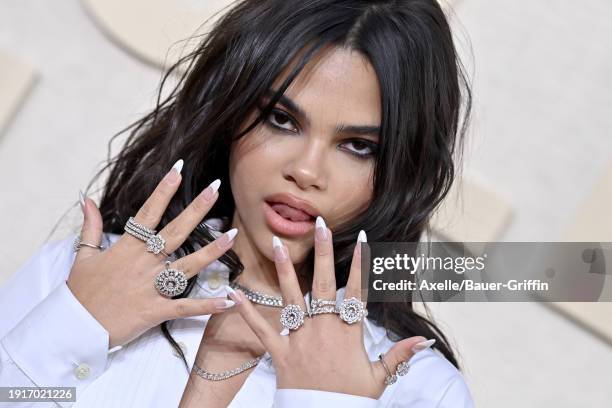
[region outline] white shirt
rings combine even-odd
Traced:
[[[75,256],[72,246],[75,234],[67,238],[44,244],[0,289],[0,386],[76,387],[76,402],[46,403],[36,402],[15,404],[20,407],[138,407],[178,407],[189,375],[184,364],[157,326],[125,345],[108,349],[109,334],[74,296],[66,284]],[[363,408],[379,407],[432,408],[473,408],[473,401],[462,374],[437,351],[427,349],[414,355],[410,360],[411,367],[407,375],[399,377],[396,383],[387,387],[379,400],[353,395],[315,390],[277,389],[275,371],[267,352],[257,366],[249,370],[247,379],[228,407],[260,407],[297,408],[314,406]],[[173,320],[169,331],[183,349],[191,369],[210,315]],[[197,283],[188,297],[201,298],[225,296],[223,285],[228,283],[228,268],[216,260],[198,274]],[[379,353],[388,351],[394,343],[386,336],[385,329],[365,318],[364,343],[371,361],[377,360]],[[116,243],[119,234],[103,234],[107,246]],[[343,299],[344,287],[337,291],[337,300]],[[0,407],[10,406],[0,401]]]

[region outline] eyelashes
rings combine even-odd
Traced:
[[[288,113],[278,109],[274,108],[265,119],[265,122],[269,127],[278,132],[286,134],[298,134],[299,130],[295,124],[296,122],[294,118]],[[367,139],[358,138],[354,138],[343,141],[343,144],[352,144],[357,150],[346,149],[350,154],[362,159],[367,159],[374,156],[378,153],[378,144]],[[364,149],[368,149],[365,153],[361,152]]]

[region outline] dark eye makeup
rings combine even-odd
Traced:
[[[289,133],[294,134],[299,133],[299,129],[296,123],[298,122],[288,113],[275,107],[265,119],[265,122],[272,130],[287,134]],[[367,159],[376,155],[378,151],[378,143],[372,141],[367,139],[359,138],[354,138],[352,139],[348,139],[342,143],[345,144],[352,144],[355,150],[351,149],[345,149],[352,155],[362,159]],[[364,148],[367,152],[363,152]]]

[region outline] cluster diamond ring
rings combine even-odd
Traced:
[[[188,282],[186,276],[183,271],[175,269],[170,269],[170,261],[166,261],[165,265],[165,269],[160,272],[157,276],[154,283],[156,290],[162,295],[170,298],[182,294],[186,288]]]
[[[305,313],[299,305],[293,304],[289,304],[282,309],[280,317],[280,321],[282,325],[286,328],[290,330],[296,330],[304,323],[304,319]]]
[[[147,247],[147,251],[156,254],[162,253],[166,258],[171,256],[164,252],[165,240],[156,231],[145,226],[135,221],[134,217],[130,217],[126,223],[124,228],[125,232],[146,243]]]
[[[338,309],[339,317],[344,321],[349,324],[353,324],[359,321],[364,317],[367,316],[367,310],[364,306],[363,302],[355,297],[352,297],[348,299],[344,298],[342,302]]]
[[[397,366],[396,370],[396,374],[399,376],[403,376],[407,374],[410,368],[410,363],[409,365],[408,361],[403,361]]]

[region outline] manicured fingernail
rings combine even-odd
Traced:
[[[172,168],[176,170],[178,174],[180,174],[182,170],[184,162],[183,159],[179,159],[173,166],[174,167]]]
[[[233,288],[232,288],[228,285],[224,285],[224,290],[226,291],[227,295],[231,297],[230,295],[235,294],[235,292]]]
[[[366,234],[364,230],[360,230],[359,234],[358,235],[355,251],[357,256],[361,255],[361,243],[363,242],[367,242],[367,239]]]
[[[275,257],[276,261],[283,262],[287,259],[287,255],[286,250],[283,245],[281,241],[278,237],[274,235],[273,238],[273,245]]]
[[[232,229],[223,234],[220,238],[215,241],[217,244],[221,249],[225,249],[230,246],[230,245],[234,239],[238,231],[237,227]]]
[[[327,232],[327,228],[325,222],[321,216],[317,216],[316,221],[316,236],[319,241],[323,241],[327,240],[328,235]]]
[[[217,308],[222,309],[226,309],[234,306],[235,304],[235,302],[231,300],[216,300],[215,303],[214,303]]]
[[[237,304],[241,303],[240,297],[239,296],[237,292],[228,285],[225,285],[224,288],[230,298]]]
[[[184,162],[181,158],[174,164],[172,168],[166,176],[168,182],[175,183],[179,178]]]
[[[288,329],[285,327],[280,333],[280,335],[285,336],[289,334],[289,329]]]
[[[218,189],[221,183],[220,179],[216,179],[204,190],[203,194],[203,198],[208,201],[212,200],[216,191],[218,191]]]
[[[82,191],[82,190],[79,189],[79,199],[82,211],[84,212],[85,210],[85,197]]]
[[[412,351],[416,353],[424,350],[430,347],[435,343],[436,339],[430,339],[416,344],[412,349]]]

